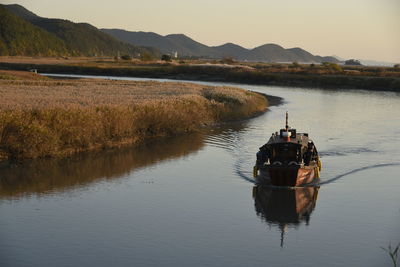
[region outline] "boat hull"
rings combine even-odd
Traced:
[[[262,184],[269,184],[275,186],[296,187],[314,183],[318,180],[319,176],[318,170],[318,166],[287,166],[283,165],[279,166],[273,166],[267,165],[260,168],[257,177],[258,182]]]

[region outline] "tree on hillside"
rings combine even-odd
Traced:
[[[161,60],[168,62],[172,61],[171,60],[171,56],[167,54],[163,54],[165,55],[162,55]]]
[[[225,57],[221,59],[220,63],[225,64],[234,64],[235,62],[234,58],[232,57]]]
[[[292,62],[292,63],[289,67],[293,68],[297,68],[301,66],[300,65],[297,61],[296,61]]]
[[[123,55],[122,54],[121,59],[126,60],[130,60],[133,58],[129,55]]]
[[[323,66],[326,68],[334,70],[340,72],[344,70],[337,64],[329,62],[323,62],[322,65]]]
[[[362,65],[360,61],[355,59],[350,59],[345,61],[345,65],[361,66]]]
[[[154,60],[154,59],[153,55],[148,52],[143,52],[140,56],[141,61],[149,61]]]

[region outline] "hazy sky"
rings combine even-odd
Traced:
[[[203,0],[199,1],[189,0],[115,0],[111,1],[95,0],[0,0],[0,3],[7,4],[18,3],[40,16],[47,17],[63,18],[76,22],[87,22],[99,28],[118,28],[134,31],[151,31],[164,35],[172,33],[183,33],[196,40],[207,45],[219,45],[229,42],[233,42],[247,48],[252,48],[267,43],[276,43],[286,48],[300,47],[314,54],[326,56],[334,55],[346,58],[369,59],[393,62],[400,62],[400,0]]]

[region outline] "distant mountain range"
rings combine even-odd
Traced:
[[[82,56],[111,56],[127,54],[134,55],[146,52],[158,57],[163,53],[170,54],[177,52],[179,56],[190,57],[197,57],[217,59],[229,57],[239,60],[275,62],[313,62],[317,63],[324,62],[340,62],[334,57],[326,57],[316,56],[300,48],[294,48],[286,49],[276,44],[267,44],[251,49],[247,49],[232,43],[211,47],[198,42],[183,34],[172,34],[164,36],[150,32],[132,32],[119,29],[99,29],[87,23],[75,23],[67,20],[44,18],[37,15],[19,5],[0,5],[0,55],[57,56],[61,55]]]
[[[19,5],[0,5],[0,55],[39,55],[48,56],[61,55],[84,56],[102,56],[100,55],[114,56],[118,53],[123,54],[135,54],[147,51],[154,54],[159,54],[158,50],[151,48],[145,48],[122,42],[103,32],[91,25],[86,23],[75,23],[67,20],[59,19],[51,19],[38,16],[30,11]]]
[[[267,44],[251,49],[247,49],[232,43],[227,43],[223,45],[210,47],[200,43],[182,34],[172,34],[164,36],[151,32],[135,32],[118,29],[100,29],[104,32],[109,34],[122,41],[132,44],[141,46],[154,47],[158,49],[163,53],[170,54],[176,52],[181,56],[190,57],[197,57],[216,58],[231,57],[238,60],[277,62],[314,62],[318,63],[323,62],[340,62],[334,57],[326,57],[316,56],[300,48],[294,48],[286,49],[276,44]]]

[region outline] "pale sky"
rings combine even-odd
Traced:
[[[328,56],[333,55],[346,58],[366,59],[393,62],[400,62],[400,0],[203,0],[199,1],[189,0],[115,0],[111,1],[95,0],[0,0],[2,4],[19,4],[40,16],[66,19],[76,22],[87,22],[99,28],[117,28],[133,31],[151,31],[163,35],[174,33],[183,33],[195,40],[210,46],[220,45],[228,42],[232,42],[247,48],[252,48],[267,43],[276,43],[286,48],[300,47],[316,55]]]

